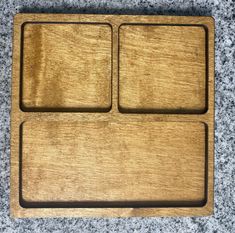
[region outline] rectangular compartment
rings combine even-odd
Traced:
[[[23,124],[22,139],[22,199],[26,206],[39,206],[42,202],[44,207],[52,205],[78,207],[106,206],[113,207],[121,206],[126,207],[145,206],[201,206],[205,201],[205,192],[206,136],[204,123],[154,122],[139,122],[127,123],[105,122],[78,122],[74,123],[54,122],[27,122]]]

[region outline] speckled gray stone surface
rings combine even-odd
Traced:
[[[50,1],[24,0],[0,0],[0,120],[0,232],[104,232],[167,232],[171,233],[176,232],[208,232],[231,233],[235,232],[235,115],[235,4],[234,0],[197,1],[183,0],[176,1],[170,0],[162,0],[158,1],[150,0],[119,0],[109,1],[99,0],[87,1],[65,0]],[[209,217],[159,218],[56,218],[48,219],[44,218],[36,219],[11,219],[9,215],[10,169],[10,122],[12,51],[12,25],[13,15],[18,12],[83,13],[151,14],[188,15],[211,15],[215,18],[216,24],[216,101],[215,105],[216,109],[215,154],[215,208],[214,215]]]

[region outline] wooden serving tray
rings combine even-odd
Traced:
[[[11,140],[11,215],[18,217],[77,216],[160,216],[207,215],[213,212],[213,169],[214,125],[214,20],[209,17],[143,16],[110,15],[20,14],[15,17],[14,26],[14,51],[13,66]]]

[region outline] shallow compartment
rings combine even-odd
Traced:
[[[146,207],[201,206],[206,202],[206,129],[204,123],[178,122],[130,122],[122,123],[105,121],[101,122],[40,122],[35,121],[23,123],[21,137],[22,148],[21,155],[21,185],[20,189],[21,195],[21,204],[25,207]]]
[[[119,31],[119,108],[121,112],[154,113],[174,113],[178,114],[187,113],[204,113],[207,109],[207,30],[202,26],[186,25],[171,25],[125,24],[120,26]]]
[[[25,111],[107,111],[111,108],[111,76],[112,37],[112,30],[110,24],[74,23],[26,23],[23,27],[22,50],[21,97],[21,108]]]

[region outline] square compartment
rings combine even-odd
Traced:
[[[111,107],[111,81],[112,33],[111,26],[106,24],[57,23],[25,23],[23,29],[23,46],[22,50],[23,58],[22,66],[21,109],[27,111],[108,111]]]
[[[137,112],[160,113],[203,113],[207,111],[206,90],[207,73],[206,48],[206,29],[202,26],[184,26],[162,25],[122,25],[119,29],[119,109],[123,112]]]

